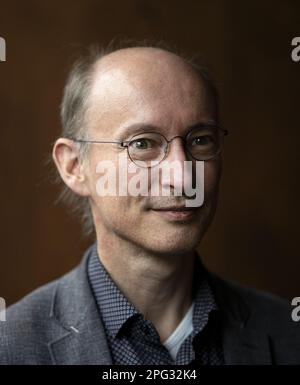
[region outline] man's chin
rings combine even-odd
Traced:
[[[186,234],[180,233],[182,234],[164,234],[162,231],[159,237],[154,237],[152,241],[148,238],[146,242],[143,245],[144,249],[148,249],[150,253],[159,255],[164,256],[173,255],[177,254],[178,255],[191,253],[196,249],[200,242],[201,236],[198,230],[197,234],[191,234],[191,232]]]

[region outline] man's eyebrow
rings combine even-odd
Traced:
[[[131,136],[140,133],[150,131],[155,131],[159,132],[159,127],[151,124],[140,123],[136,123],[131,125],[130,125],[120,129],[117,133],[117,136],[121,138],[122,137],[126,137],[130,135]]]
[[[187,127],[187,132],[189,132],[191,130],[199,128],[199,129],[204,128],[210,127],[213,126],[219,126],[218,122],[215,120],[205,120],[192,125],[192,126]]]
[[[125,137],[132,136],[139,133],[148,132],[152,131],[160,133],[161,129],[161,128],[155,125],[142,123],[137,123],[130,125],[120,129],[117,133],[117,135],[120,139]],[[198,128],[204,128],[208,126],[214,125],[218,125],[217,121],[213,120],[204,120],[206,121],[201,121],[186,128],[186,132],[188,132],[191,130]]]

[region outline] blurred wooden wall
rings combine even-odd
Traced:
[[[7,62],[0,62],[1,230],[0,295],[10,304],[38,286],[61,275],[77,264],[83,252],[90,242],[82,237],[80,225],[73,220],[63,208],[53,204],[59,190],[47,181],[46,159],[50,156],[52,143],[60,133],[59,108],[63,86],[70,64],[79,48],[93,42],[108,43],[113,37],[148,38],[164,39],[191,54],[200,53],[211,69],[221,94],[221,113],[223,125],[231,131],[226,141],[223,178],[218,211],[215,221],[203,242],[201,252],[208,267],[225,277],[261,289],[267,290],[289,299],[300,295],[299,264],[299,130],[300,64],[291,61],[291,41],[294,36],[300,36],[300,5],[299,1],[259,0],[244,1],[202,0],[195,1],[105,0],[49,1],[27,0],[23,2],[15,0],[0,0],[0,35],[7,40]]]

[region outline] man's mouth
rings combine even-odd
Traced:
[[[183,206],[169,206],[171,207],[167,207],[153,208],[152,211],[156,212],[160,215],[167,219],[175,221],[178,220],[178,221],[187,220],[192,218],[196,215],[197,211],[198,208],[189,207]]]

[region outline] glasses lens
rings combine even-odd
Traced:
[[[216,127],[212,126],[207,128],[200,128],[202,129],[192,131],[188,136],[186,143],[188,151],[193,158],[200,160],[205,160],[214,157],[219,152],[221,143],[221,139],[220,130]]]
[[[157,133],[142,133],[144,134],[139,134],[133,137],[129,143],[128,148],[129,155],[132,161],[139,166],[144,167],[154,166],[160,162],[164,158],[165,154],[165,150],[167,146],[167,143],[163,136]]]

